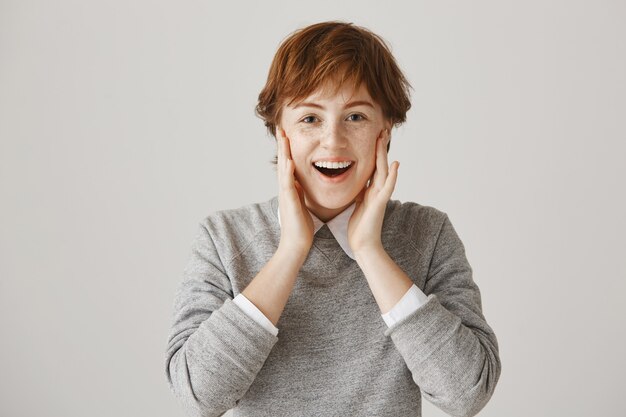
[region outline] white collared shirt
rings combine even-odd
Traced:
[[[411,287],[389,312],[381,315],[388,327],[403,319],[415,311],[426,302],[427,297],[414,283]],[[354,255],[349,245],[347,232],[349,220],[357,203],[353,203],[352,205],[326,223],[328,227],[339,244],[344,251],[351,259],[355,260]],[[244,295],[240,293],[233,300],[243,311],[260,325],[276,336],[278,334],[278,330],[268,318],[249,300]],[[326,224],[320,220],[314,214],[309,211],[314,224],[314,234]],[[277,209],[278,220],[280,226],[280,208]]]

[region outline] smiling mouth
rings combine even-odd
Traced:
[[[315,169],[316,169],[323,174],[329,177],[334,177],[342,174],[346,172],[351,169],[354,164],[354,163],[344,168],[333,169],[331,168],[326,168],[320,167],[313,165]]]

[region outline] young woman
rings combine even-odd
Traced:
[[[383,40],[366,29],[348,23],[324,22],[298,30],[282,43],[272,63],[266,85],[260,95],[256,111],[277,141],[278,196],[263,202],[213,213],[203,219],[174,304],[173,323],[167,345],[166,374],[171,389],[192,416],[219,416],[233,408],[235,416],[420,416],[422,396],[452,416],[475,416],[493,395],[501,370],[496,336],[482,314],[481,297],[460,239],[445,212],[418,203],[390,200],[398,174],[399,162],[387,163],[391,128],[404,122],[409,108],[408,84]]]

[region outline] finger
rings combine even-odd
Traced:
[[[383,192],[387,200],[391,198],[391,194],[392,195],[396,185],[400,162],[395,160],[391,165],[391,170],[390,168],[389,174],[386,180]]]
[[[376,177],[378,174],[378,157],[379,142],[382,138],[379,136],[376,141],[375,148],[375,166],[373,171],[366,184],[366,188],[372,187],[374,185],[374,181]]]
[[[276,142],[277,162],[277,167],[283,166],[281,164],[281,154],[282,156],[281,148],[279,128],[277,126],[275,136]]]
[[[282,188],[285,176],[284,174],[286,167],[286,162],[284,156],[284,140],[281,133],[281,129],[277,127],[276,133],[277,147],[277,158],[278,168],[279,184]]]
[[[293,208],[305,207],[304,196],[304,189],[298,181],[295,175],[295,164],[291,156],[289,143],[289,139],[286,135],[284,130],[280,129],[280,136],[282,147],[282,159],[284,163],[284,168],[282,171],[282,175],[283,179],[281,185],[283,194],[286,196],[287,204]]]
[[[388,174],[388,164],[386,148],[388,137],[387,130],[385,129],[379,139],[377,144],[376,155],[376,169],[374,175],[374,184],[378,189],[383,188],[387,178]]]
[[[283,143],[284,145],[283,150],[285,158],[289,160],[293,160],[291,153],[290,146],[290,142],[288,137],[287,137],[285,132],[281,128],[281,135],[284,139]]]
[[[281,129],[277,127],[276,132],[277,149],[278,155],[278,163],[282,166],[284,167],[284,141]]]
[[[287,156],[287,139],[282,129],[277,129],[277,137],[279,146],[279,151],[278,160],[280,165],[279,170],[279,182],[281,187],[288,192],[293,186],[293,162]]]
[[[296,178],[294,181],[294,184],[296,188],[302,207],[305,207],[306,205],[305,203],[304,190],[302,186],[298,180]]]
[[[283,150],[284,158],[288,167],[288,171],[289,176],[288,177],[290,185],[295,188],[294,182],[295,178],[295,163],[292,157],[290,147],[290,142],[284,131],[281,128],[281,135],[283,139]]]
[[[374,171],[368,180],[366,184],[366,188],[368,188],[372,186],[373,185],[373,181],[374,177],[376,174],[376,169],[374,169]]]

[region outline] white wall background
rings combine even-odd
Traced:
[[[390,159],[402,161],[394,199],[415,201],[447,212],[463,240],[483,297],[484,313],[498,336],[503,370],[495,395],[480,415],[487,417],[626,415],[623,393],[626,283],[625,207],[626,7],[622,1],[359,1],[273,2],[22,0],[0,0],[0,370],[0,415],[10,417],[43,416],[184,416],[166,384],[163,362],[173,298],[199,220],[212,211],[265,200],[277,194],[275,174],[270,163],[275,147],[253,109],[279,41],[298,28],[321,20],[341,19],[369,28],[386,38],[415,90],[407,124],[393,134]],[[425,400],[423,416],[445,415]]]

